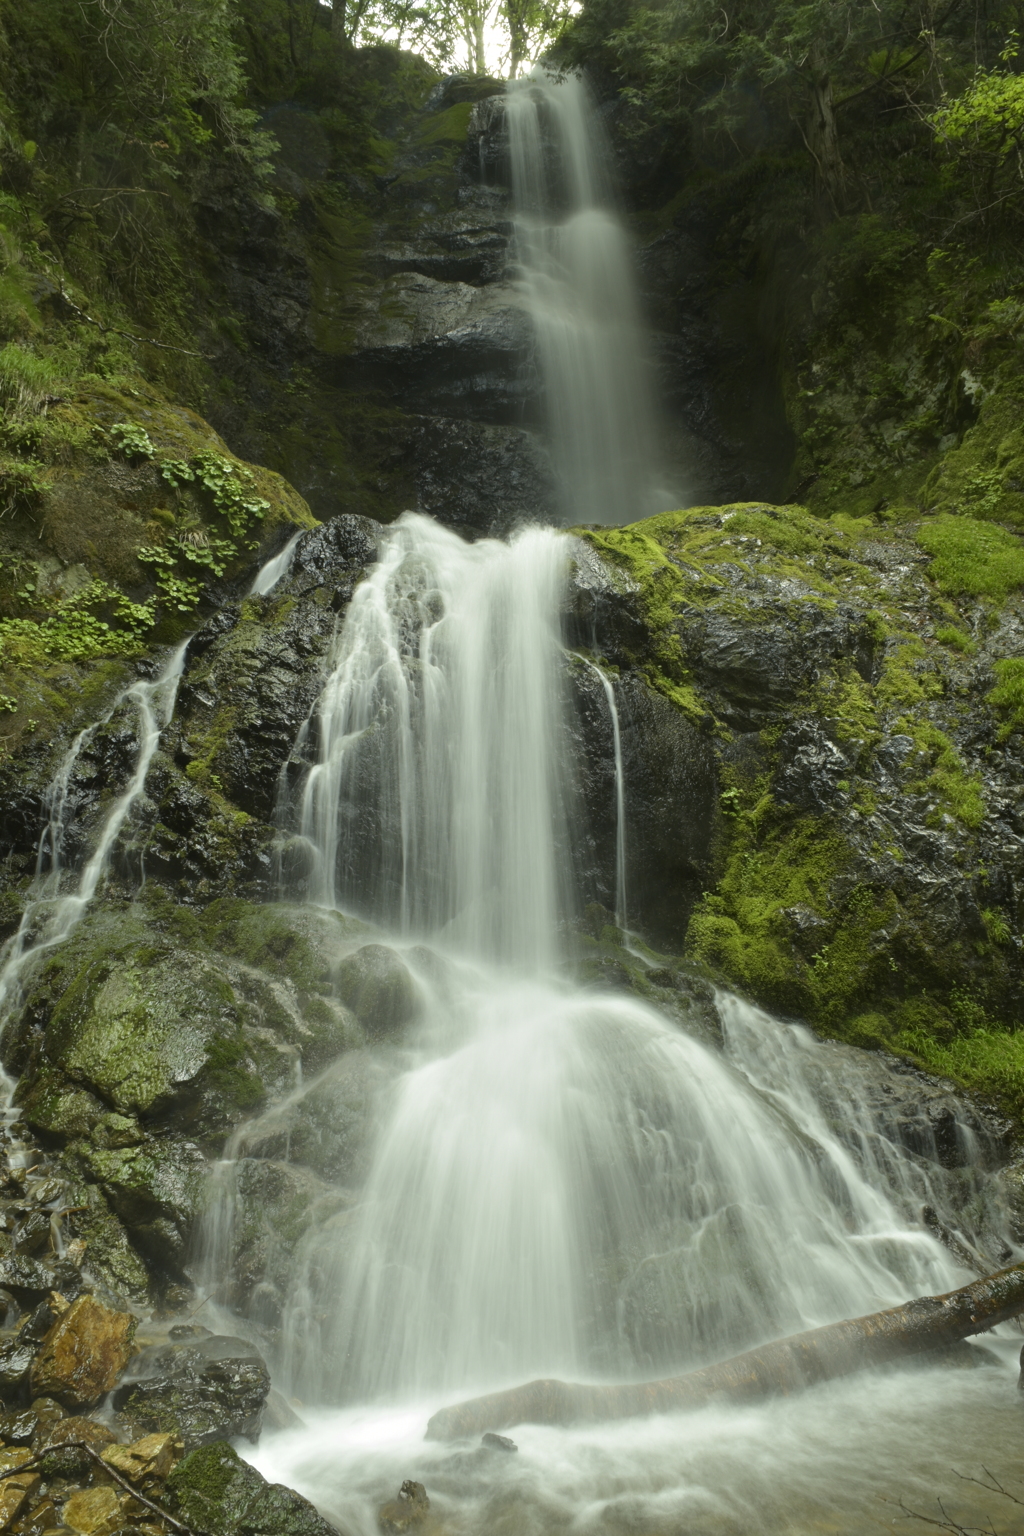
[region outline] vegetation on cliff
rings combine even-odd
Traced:
[[[627,528],[582,531],[612,566],[644,621],[640,648],[626,637],[614,659],[632,666],[715,736],[721,786],[715,854],[707,888],[690,919],[686,949],[718,976],[769,1006],[852,1042],[885,1047],[996,1098],[1017,1117],[1024,1111],[1024,1049],[1018,1034],[1021,936],[1015,895],[1021,759],[1018,667],[1006,654],[1020,631],[1024,546],[1016,535],[992,525],[942,514],[885,528],[870,520],[754,504],[667,514]]]

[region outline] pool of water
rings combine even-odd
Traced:
[[[523,1426],[510,1433],[519,1448],[514,1454],[467,1443],[452,1446],[426,1442],[422,1434],[437,1401],[394,1408],[319,1410],[299,1407],[304,1426],[270,1436],[243,1452],[266,1477],[302,1491],[347,1536],[380,1536],[375,1512],[408,1477],[424,1484],[432,1505],[422,1536],[562,1536],[847,1536],[873,1536],[881,1530],[927,1531],[920,1516],[1002,1536],[1024,1536],[1024,1505],[995,1491],[992,1480],[1024,1502],[1024,1399],[1017,1389],[1016,1343],[1010,1336],[994,1346],[1000,1359],[976,1368],[920,1366],[854,1377],[746,1409],[725,1408],[567,1429]]]

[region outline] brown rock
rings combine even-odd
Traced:
[[[99,1486],[74,1493],[65,1503],[63,1515],[65,1524],[83,1536],[109,1536],[124,1525],[125,1519],[123,1509],[124,1497],[108,1486]]]
[[[39,1353],[32,1366],[30,1379],[33,1392],[50,1395],[72,1409],[93,1406],[102,1395],[113,1387],[131,1356],[136,1320],[131,1315],[107,1309],[91,1295],[86,1294],[76,1300],[58,1319],[46,1334]]]
[[[10,1528],[12,1536],[42,1536],[42,1532],[51,1530],[61,1522],[54,1503],[51,1498],[43,1498],[33,1505],[28,1511],[21,1514]]]
[[[27,1462],[34,1459],[32,1451],[26,1448],[4,1448],[0,1453],[0,1477],[5,1477],[16,1471]]]
[[[104,1462],[136,1486],[145,1489],[163,1481],[183,1454],[183,1443],[170,1433],[152,1433],[127,1445],[114,1444],[102,1453]]]
[[[378,1511],[378,1522],[382,1530],[390,1536],[401,1536],[417,1527],[425,1520],[430,1508],[430,1502],[423,1484],[407,1479],[401,1487],[397,1498],[382,1505]]]
[[[30,1497],[40,1485],[41,1479],[36,1471],[27,1471],[3,1478],[0,1482],[0,1530],[5,1530],[15,1520]]]

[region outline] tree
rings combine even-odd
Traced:
[[[770,136],[791,133],[808,153],[821,199],[832,211],[839,212],[848,200],[849,179],[843,151],[843,120],[849,107],[872,93],[925,102],[929,111],[942,98],[942,53],[975,15],[966,0],[727,0],[639,0],[587,0],[576,46],[576,62],[600,49],[626,81],[626,94],[662,127],[683,121],[744,151],[758,151]],[[600,16],[607,13],[613,24],[599,38]],[[565,56],[574,60],[572,35]]]
[[[979,214],[1024,195],[1024,76],[1016,72],[1019,59],[1018,36],[1013,32],[1000,55],[1000,66],[992,70],[977,69],[963,93],[947,101],[928,119],[946,150],[954,179],[969,184]]]

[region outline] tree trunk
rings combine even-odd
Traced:
[[[824,51],[820,45],[814,45],[808,58],[811,75],[811,104],[805,140],[815,162],[817,179],[837,214],[841,211],[845,201],[845,171],[840,152],[834,106],[832,83]]]
[[[746,1402],[778,1393],[787,1393],[876,1364],[946,1345],[989,1328],[1024,1310],[1024,1264],[1019,1264],[945,1295],[915,1299],[898,1307],[857,1319],[843,1321],[783,1339],[685,1375],[648,1383],[589,1386],[542,1380],[442,1409],[427,1424],[427,1439],[448,1440],[509,1428],[520,1423],[565,1424],[691,1409],[713,1402]]]
[[[331,32],[333,40],[340,45],[348,41],[346,22],[346,0],[333,0],[331,23]]]

